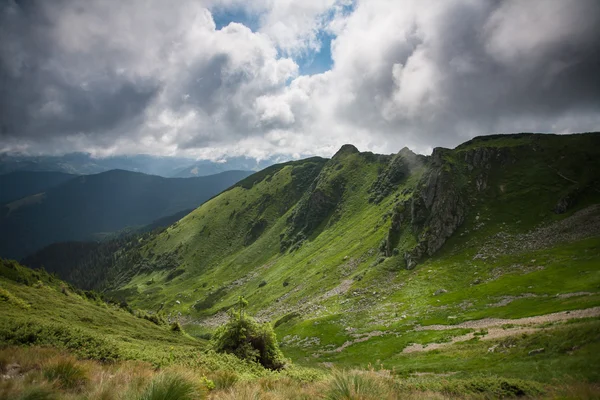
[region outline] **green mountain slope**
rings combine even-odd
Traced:
[[[299,362],[351,365],[381,361],[387,366],[400,367],[410,355],[402,353],[413,343],[425,345],[459,339],[466,335],[472,338],[478,328],[459,324],[484,318],[521,318],[569,310],[590,309],[588,317],[596,317],[600,299],[600,134],[592,133],[576,135],[507,135],[476,138],[454,149],[435,149],[431,157],[418,156],[406,149],[394,155],[361,154],[352,146],[344,146],[331,160],[313,159],[273,166],[249,177],[209,201],[158,235],[151,235],[133,248],[118,255],[109,274],[112,280],[111,295],[144,309],[164,308],[184,322],[189,333],[207,333],[226,320],[226,312],[242,294],[250,302],[250,312],[274,323],[286,354]]]
[[[38,194],[4,205],[0,210],[0,255],[13,258],[20,258],[50,243],[71,240],[89,240],[95,235],[118,231],[126,227],[147,225],[160,218],[169,216],[178,212],[196,207],[211,197],[249,175],[246,171],[230,171],[211,176],[194,178],[166,178],[119,170],[115,170],[99,174],[78,177]]]
[[[0,302],[2,310],[0,314],[0,340],[5,344],[49,345],[73,351],[83,357],[106,361],[117,359],[142,359],[159,364],[168,361],[169,349],[174,345],[188,351],[198,352],[203,350],[205,343],[182,334],[170,330],[168,325],[158,325],[146,319],[137,317],[125,309],[102,302],[96,293],[79,291],[43,271],[33,271],[21,266],[15,262],[0,259]],[[148,351],[148,345],[153,346],[153,351]]]

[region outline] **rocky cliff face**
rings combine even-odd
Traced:
[[[419,168],[423,167],[426,157],[417,155],[406,147],[395,155],[391,156],[385,168],[379,174],[377,179],[372,185],[369,190],[370,196],[369,201],[378,204],[386,197],[397,189],[399,185],[409,177],[412,172]]]
[[[413,233],[417,238],[417,245],[412,249],[404,253],[407,268],[411,270],[424,255],[432,255],[443,246],[446,241],[455,231],[463,223],[467,207],[461,186],[457,183],[456,174],[452,165],[444,159],[447,149],[435,148],[430,160],[429,169],[422,178],[413,193],[409,208],[405,203],[403,213],[398,215],[397,221],[392,223],[392,227],[400,221],[407,220],[410,214],[410,227]]]
[[[398,238],[403,229],[410,229],[418,244],[403,254],[408,269],[413,269],[424,256],[430,256],[437,252],[464,221],[469,205],[468,191],[482,192],[487,188],[489,173],[493,168],[515,162],[509,149],[477,148],[465,151],[457,157],[451,149],[436,148],[428,160],[428,169],[417,185],[410,199],[396,204],[392,217],[392,221],[386,244],[386,256],[393,254],[394,239]]]

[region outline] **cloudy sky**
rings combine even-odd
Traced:
[[[0,152],[60,153],[84,150],[98,155],[142,153],[217,158],[241,155],[262,158],[275,155],[295,157],[317,154],[330,157],[343,143],[353,143],[361,150],[390,153],[406,146],[426,154],[435,146],[452,147],[476,135],[529,131],[559,133],[600,130],[600,2],[596,0],[245,0],[27,0],[2,0],[0,4]]]

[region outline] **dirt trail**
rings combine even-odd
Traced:
[[[516,319],[495,319],[489,318],[473,321],[469,321],[456,325],[435,325],[420,327],[416,330],[443,330],[460,328],[475,329],[487,329],[487,334],[479,336],[480,340],[490,340],[527,333],[528,334],[546,329],[530,326],[550,322],[557,322],[580,318],[595,317],[600,316],[600,307],[595,307],[587,309],[553,313],[539,316]],[[432,343],[424,345],[418,344],[413,344],[404,348],[402,352],[407,353],[429,351],[446,347],[454,343],[470,340],[474,338],[476,332],[472,332],[464,335],[453,337],[451,341],[443,343]],[[494,352],[494,346],[487,351]],[[502,328],[503,325],[510,325],[510,327]]]
[[[418,330],[444,330],[461,328],[474,329],[478,329],[495,327],[499,327],[503,325],[524,325],[541,324],[549,322],[556,322],[579,318],[595,317],[600,316],[600,307],[594,307],[592,308],[560,312],[538,316],[515,319],[504,319],[488,318],[464,322],[456,325],[436,325],[422,326],[415,329]]]

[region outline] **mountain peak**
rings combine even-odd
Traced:
[[[359,153],[359,151],[354,145],[350,144],[345,144],[337,151],[333,157],[333,158],[337,158],[344,155],[349,154],[354,154]]]

